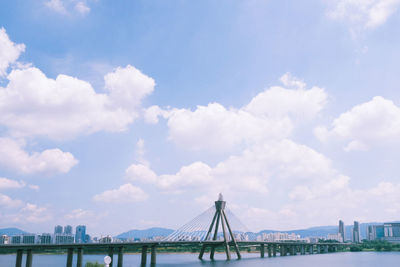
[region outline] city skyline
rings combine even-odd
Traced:
[[[338,218],[348,223],[355,221],[398,221],[400,212],[400,168],[395,160],[399,150],[400,94],[397,71],[400,67],[400,39],[398,32],[400,2],[396,1],[383,5],[384,0],[376,0],[366,4],[361,1],[330,1],[316,0],[300,3],[289,1],[146,1],[19,0],[0,3],[0,228],[17,227],[30,232],[42,232],[57,225],[86,225],[94,235],[121,233],[126,230],[162,227],[175,229],[200,212],[210,207],[218,194],[223,192],[229,208],[253,231],[265,229],[300,229],[318,225],[337,225]]]

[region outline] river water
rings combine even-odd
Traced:
[[[205,267],[209,266],[228,267],[234,267],[238,266],[253,267],[263,266],[274,267],[284,267],[288,266],[301,267],[308,267],[312,266],[319,267],[389,267],[400,266],[400,252],[345,252],[339,253],[290,256],[283,257],[259,258],[259,254],[253,253],[243,253],[243,259],[239,261],[237,260],[225,261],[223,253],[215,255],[217,259],[213,262],[208,260],[200,261],[197,258],[198,254],[157,254],[157,266],[186,266],[191,267],[200,266]],[[33,254],[33,267],[64,267],[66,264],[66,255],[37,255]],[[124,254],[124,267],[133,267],[140,266],[140,255],[136,254]],[[0,267],[15,267],[15,255],[0,255]],[[103,262],[104,255],[84,255],[83,266],[88,261],[93,261]],[[74,266],[76,266],[76,255],[74,255]],[[25,267],[25,257],[23,263]],[[147,258],[149,263],[150,257]]]

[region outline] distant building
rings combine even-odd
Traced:
[[[75,239],[75,243],[86,243],[86,238],[85,240],[86,234],[86,226],[82,225],[80,225],[76,227]]]
[[[52,235],[48,233],[44,233],[38,236],[38,243],[43,244],[51,244],[53,240],[52,237]]]
[[[54,236],[54,243],[59,244],[69,244],[74,243],[74,236],[71,234],[59,234]]]
[[[19,236],[12,236],[11,239],[11,243],[14,244],[18,244],[22,243],[22,236],[18,235]]]
[[[112,243],[113,240],[111,236],[105,236],[107,237],[103,237],[99,239],[99,243]]]
[[[2,235],[1,237],[0,235],[0,244],[9,244],[10,242],[10,237],[6,235]]]
[[[358,221],[354,221],[353,233],[352,237],[352,241],[355,243],[360,243],[360,226]]]
[[[69,235],[73,234],[72,233],[72,226],[71,225],[67,225],[65,226],[64,227],[64,232],[62,233]]]
[[[343,242],[343,238],[341,234],[342,233],[339,233],[335,234],[328,234],[327,239],[328,240],[335,240],[333,241]]]
[[[25,244],[35,244],[37,239],[37,236],[34,234],[26,234],[22,235],[22,243]]]
[[[91,243],[91,236],[87,234],[85,236],[85,243]]]
[[[61,225],[57,225],[56,227],[55,225],[54,231],[54,235],[61,234],[62,234],[63,230],[63,227]]]
[[[391,242],[394,242],[399,243],[400,241],[400,223],[384,223],[383,227],[384,229],[384,235],[383,240]]]
[[[339,220],[339,226],[338,233],[341,234],[342,239],[343,240],[339,242],[344,242],[345,240],[345,226],[343,221],[341,220]]]

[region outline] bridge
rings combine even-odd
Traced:
[[[209,253],[210,260],[214,260],[215,251],[225,251],[227,261],[231,259],[231,250],[234,249],[237,259],[241,259],[241,252],[250,250],[259,253],[260,257],[264,258],[266,253],[268,257],[295,255],[315,254],[335,252],[342,250],[350,244],[339,243],[317,243],[295,242],[273,242],[259,241],[255,239],[255,234],[249,231],[245,226],[230,210],[226,208],[226,204],[221,195],[214,205],[198,216],[160,241],[111,243],[67,244],[9,244],[0,246],[0,254],[11,253],[16,253],[16,267],[22,267],[22,256],[26,252],[26,258],[25,267],[32,267],[33,253],[67,253],[66,267],[72,267],[74,254],[76,254],[77,259],[76,267],[82,267],[83,258],[84,252],[89,253],[104,253],[108,255],[113,259],[116,253],[117,262],[114,266],[122,267],[124,253],[131,252],[137,252],[141,253],[141,265],[146,267],[149,250],[150,254],[150,265],[156,265],[157,251],[174,248],[177,249],[189,249],[194,252],[199,252],[199,259],[203,260],[204,254]],[[109,266],[113,266],[114,259]]]

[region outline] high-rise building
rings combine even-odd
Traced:
[[[358,221],[354,221],[353,234],[352,242],[353,241],[355,243],[360,243],[360,228],[359,223]]]
[[[345,229],[344,222],[341,220],[339,220],[339,226],[338,233],[340,234],[342,238],[342,242],[346,241],[345,240]]]
[[[64,234],[65,234],[69,235],[72,234],[72,226],[71,225],[68,225],[64,226]]]
[[[80,225],[76,227],[75,239],[75,243],[86,243],[86,226],[82,225]]]
[[[61,225],[57,225],[56,227],[55,225],[54,232],[55,236],[57,234],[62,234],[63,231],[63,227]]]

